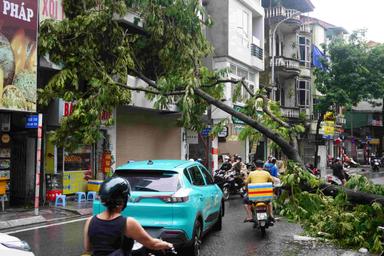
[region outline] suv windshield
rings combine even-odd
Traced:
[[[180,185],[179,183],[178,174],[174,172],[170,171],[159,171],[137,170],[116,170],[115,175],[126,178],[129,182],[133,191],[161,192],[175,192],[179,189]]]

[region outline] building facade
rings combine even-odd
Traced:
[[[214,25],[207,30],[207,37],[214,47],[214,55],[208,60],[208,65],[212,70],[228,69],[228,78],[241,79],[245,79],[252,91],[259,87],[259,80],[260,72],[264,70],[264,9],[259,0],[209,0],[204,3],[206,10],[213,20]],[[213,149],[218,148],[218,154],[240,154],[246,162],[248,160],[250,149],[249,140],[241,141],[238,136],[244,124],[238,120],[232,118],[226,113],[212,106],[212,117],[214,124],[226,119],[226,133],[213,141]],[[221,100],[232,107],[239,109],[244,105],[243,101],[235,102],[233,101],[234,89],[234,85],[230,83],[225,85],[224,98]],[[241,92],[243,100],[249,96],[243,87]],[[215,168],[217,168],[217,161],[215,161]]]

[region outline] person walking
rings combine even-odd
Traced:
[[[151,250],[165,250],[173,248],[173,244],[152,237],[145,231],[138,221],[133,218],[122,217],[121,213],[127,205],[131,190],[129,183],[126,179],[119,177],[113,177],[104,181],[100,188],[99,195],[102,203],[107,209],[101,213],[88,219],[85,224],[84,229],[84,247],[85,251],[82,255],[103,256],[127,256],[131,255],[132,248],[135,240],[142,244],[147,248]]]

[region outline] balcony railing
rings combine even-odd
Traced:
[[[300,26],[300,32],[303,33],[311,33],[311,29],[310,25],[306,24],[304,24]]]
[[[288,118],[299,118],[300,116],[300,109],[298,108],[286,107],[282,106],[281,108],[282,116]]]
[[[281,6],[276,6],[278,7],[274,7],[265,9],[265,14],[266,18],[284,17],[283,18],[289,17],[296,20],[300,20],[300,15],[296,15],[298,13],[298,11],[294,9],[286,9],[285,7]]]
[[[279,57],[275,57],[274,61],[275,67],[282,67],[287,69],[291,69],[300,70],[300,65],[298,60],[284,57],[280,56]],[[272,66],[272,61],[271,64]]]
[[[251,44],[251,55],[256,57],[260,59],[261,60],[263,60],[263,49],[258,46],[254,44]]]

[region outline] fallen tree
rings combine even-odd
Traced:
[[[326,239],[331,240],[340,245],[355,248],[359,248],[363,247],[367,248],[372,252],[380,252],[384,249],[381,244],[381,233],[378,229],[378,226],[383,225],[384,221],[384,187],[379,185],[375,185],[369,182],[366,177],[355,175],[346,183],[346,188],[323,184],[320,180],[311,175],[295,163],[290,162],[286,173],[281,177],[285,188],[275,204],[280,214],[300,223],[308,234],[312,236],[319,236]]]

